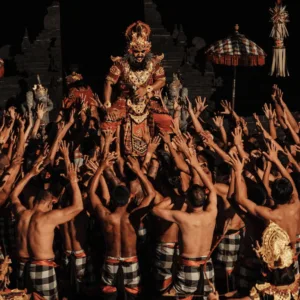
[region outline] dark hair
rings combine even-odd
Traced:
[[[130,196],[130,193],[127,187],[123,185],[119,185],[115,187],[114,188],[112,191],[112,200],[115,206],[117,207],[121,207],[127,204]]]
[[[201,186],[197,184],[194,184],[188,189],[187,194],[187,198],[193,207],[202,207],[206,204],[207,200],[207,197],[204,190]]]
[[[291,199],[292,194],[293,190],[293,187],[290,181],[286,178],[279,178],[274,181],[272,185],[272,189],[271,193],[272,197],[276,204],[284,204],[288,203]]]
[[[51,197],[51,199],[54,197],[52,193],[48,190],[40,189],[34,201],[35,203],[39,203],[46,200],[47,198]]]
[[[300,172],[293,172],[290,174],[295,184],[298,194],[300,195]]]
[[[252,180],[248,178],[245,178],[245,182],[246,182],[248,198],[252,201],[258,205],[264,205],[265,201],[267,198],[268,197],[266,189],[260,184],[255,182]]]

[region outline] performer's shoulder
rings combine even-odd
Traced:
[[[162,53],[159,55],[153,55],[152,60],[154,62],[157,64],[159,64],[164,58],[164,54]]]
[[[119,56],[110,56],[111,59],[113,63],[121,62],[123,59],[123,57]]]

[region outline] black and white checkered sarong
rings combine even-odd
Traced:
[[[217,260],[222,263],[225,267],[227,273],[229,274],[233,271],[236,261],[237,261],[240,247],[241,237],[240,231],[238,231],[231,234],[228,234],[224,236],[222,240],[219,244],[217,248]]]
[[[181,257],[174,285],[174,288],[179,296],[184,296],[193,295],[197,291],[206,299],[209,293],[213,291],[212,287],[209,285],[209,281],[214,284],[214,271],[213,264],[211,258],[206,261],[206,257],[193,258],[189,258]],[[206,263],[206,268],[204,273],[204,267],[205,261]]]
[[[156,282],[156,287],[158,291],[163,291],[167,289],[172,283],[172,268],[174,260],[174,255],[176,251],[178,256],[179,249],[176,243],[160,243],[156,245],[156,249],[154,267],[154,271]]]
[[[105,293],[112,293],[116,291],[116,285],[117,273],[120,266],[123,272],[124,282],[124,286],[127,293],[133,294],[137,294],[139,291],[140,277],[140,273],[138,259],[136,256],[125,258],[119,258],[107,256],[104,263],[101,277],[101,281],[102,291]]]
[[[58,298],[57,282],[56,277],[55,268],[56,264],[52,261],[40,261],[41,262],[31,262],[29,265],[29,274],[31,282],[34,292],[40,295],[44,298],[48,300],[57,300]],[[44,266],[41,263],[46,262]],[[46,265],[48,263],[50,264]]]
[[[299,264],[300,252],[300,235],[299,233],[296,237],[295,251],[296,253],[294,254],[296,254],[294,262],[294,267],[295,275],[296,275],[300,274]]]
[[[85,274],[86,265],[87,259],[87,257],[84,250],[80,250],[76,251],[67,250],[66,249],[65,254],[66,252],[65,263],[68,268],[71,261],[71,256],[75,257],[74,258],[75,266],[75,276],[77,281],[80,282],[82,281]]]

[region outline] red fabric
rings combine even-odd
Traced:
[[[173,120],[171,116],[167,114],[163,114],[153,113],[153,118],[154,122],[158,128],[162,131],[171,133],[172,131],[170,127],[172,124],[172,120]]]
[[[94,97],[94,94],[91,88],[89,86],[86,88],[82,88],[78,89],[76,88],[72,88],[70,89],[68,97],[63,100],[64,104],[67,109],[71,107],[74,103],[80,99],[84,100],[87,105],[91,106],[93,103],[91,99],[92,98]]]
[[[50,260],[34,260],[29,263],[42,266],[56,267],[58,266],[54,261]]]
[[[0,77],[1,79],[4,75],[5,69],[3,64],[0,68]]]

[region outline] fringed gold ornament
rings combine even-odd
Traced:
[[[271,21],[273,24],[272,30],[269,36],[274,39],[273,54],[272,66],[271,67],[270,76],[274,76],[272,75],[283,77],[289,76],[288,67],[287,69],[286,49],[284,43],[284,39],[289,36],[286,24],[289,20],[289,15],[286,10],[286,6],[283,6],[281,0],[277,0],[274,8],[270,8],[271,17]]]

